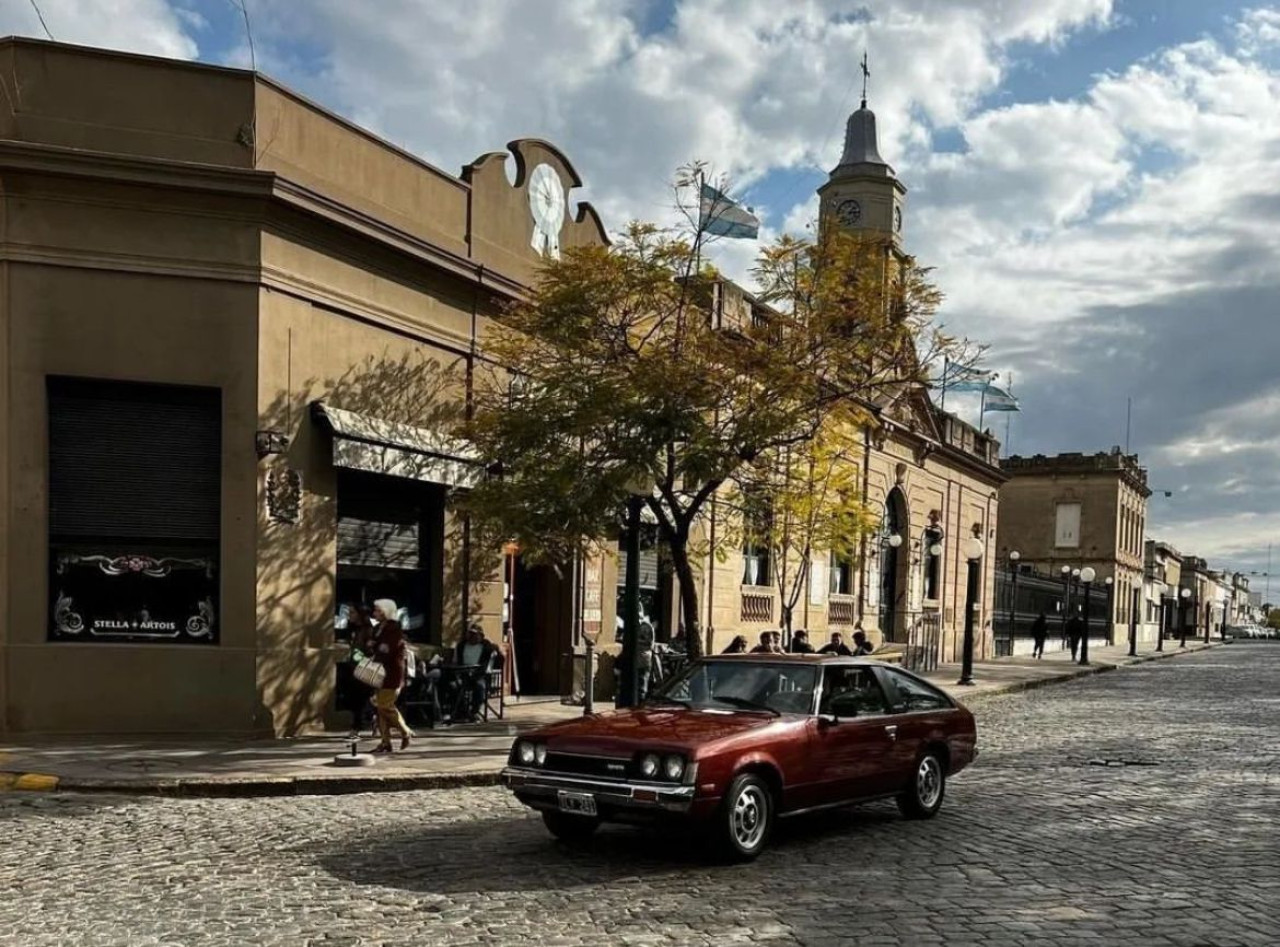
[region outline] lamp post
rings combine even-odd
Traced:
[[[1187,636],[1187,607],[1190,605],[1189,600],[1192,594],[1190,589],[1186,588],[1181,588],[1180,593],[1181,602],[1179,613],[1181,628],[1181,634],[1180,647],[1185,649]]]
[[[1016,631],[1017,594],[1018,564],[1021,558],[1019,550],[1011,550],[1008,555],[1011,578],[1011,584],[1009,608],[1008,643],[1008,655],[1013,656],[1015,649]]]
[[[985,550],[982,541],[975,536],[964,540],[961,544],[961,552],[967,560],[968,567],[961,676],[957,684],[967,686],[973,684],[972,671],[974,642],[973,638],[974,626],[974,608],[977,600],[980,561]]]
[[[1086,567],[1080,570],[1079,577],[1084,586],[1083,603],[1082,609],[1083,613],[1083,632],[1082,636],[1079,661],[1079,665],[1088,665],[1090,590],[1091,584],[1097,574],[1092,567]]]
[[[1066,624],[1068,617],[1070,606],[1070,587],[1071,567],[1065,564],[1061,569],[1064,590],[1063,599],[1063,605],[1060,626],[1060,636],[1064,642],[1066,638]]]
[[[1162,592],[1160,596],[1160,600],[1157,625],[1157,633],[1156,652],[1163,652],[1163,645],[1165,626],[1165,621],[1166,597]]]
[[[639,586],[641,513],[647,495],[632,486],[627,502],[627,537],[626,548],[627,558],[624,585],[623,612],[624,634],[622,652],[620,658],[621,672],[615,705],[620,708],[631,707],[637,703],[638,691],[638,668]]]
[[[1204,641],[1205,645],[1210,643],[1210,637],[1212,610],[1212,601],[1205,602],[1205,620]]]
[[[1106,610],[1107,620],[1107,637],[1108,645],[1114,645],[1115,610],[1114,603],[1114,581],[1113,577],[1109,576],[1104,579],[1107,595],[1107,606]]]

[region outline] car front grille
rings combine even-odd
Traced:
[[[545,763],[541,768],[543,771],[616,779],[626,779],[631,761],[627,758],[548,752]]]

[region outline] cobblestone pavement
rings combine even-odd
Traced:
[[[0,944],[26,947],[116,945],[375,947],[482,944],[578,945],[582,944],[1141,945],[1275,945],[1280,935],[1280,645],[1237,645],[976,703],[983,756],[952,783],[942,815],[930,822],[904,823],[889,805],[877,805],[789,825],[759,862],[744,867],[709,864],[677,838],[607,828],[586,852],[562,847],[500,789],[260,799],[154,799],[59,795],[0,795]],[[1097,765],[1103,759],[1151,765]]]

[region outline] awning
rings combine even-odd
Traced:
[[[335,466],[456,487],[473,487],[483,476],[484,468],[475,450],[466,442],[436,432],[406,424],[384,420],[342,409],[318,401],[312,403],[313,417],[333,434],[333,462]]]

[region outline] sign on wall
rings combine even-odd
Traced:
[[[1080,544],[1081,504],[1076,502],[1073,503],[1057,503],[1056,511],[1055,547],[1078,548]]]
[[[50,640],[68,641],[154,641],[188,643],[216,643],[218,634],[214,603],[217,599],[216,563],[212,556],[167,556],[138,553],[121,554],[55,551],[52,564]]]

